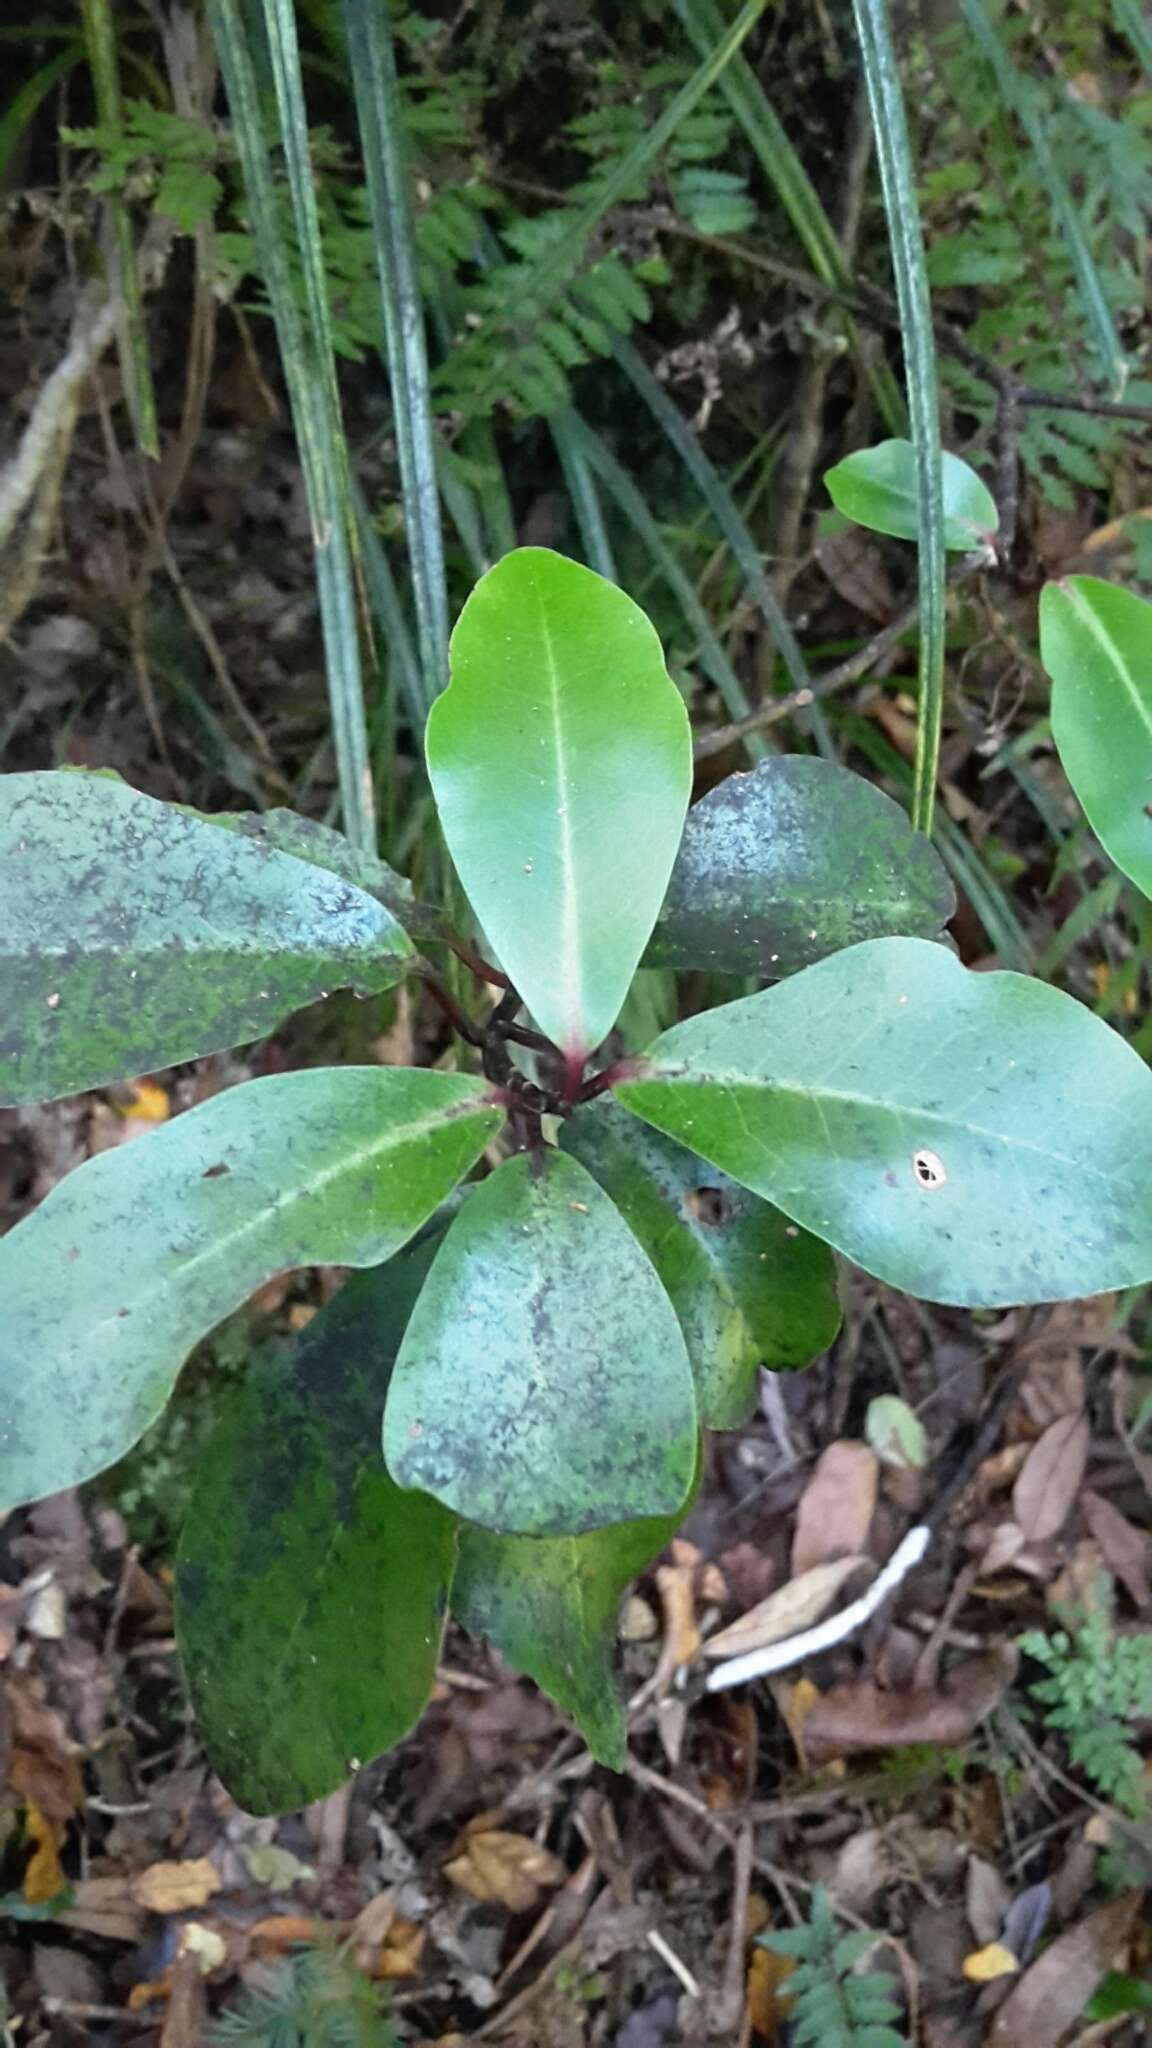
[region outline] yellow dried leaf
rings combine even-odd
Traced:
[[[444,1867],[449,1880],[478,1900],[499,1903],[516,1913],[531,1911],[538,1903],[543,1892],[564,1882],[568,1872],[558,1858],[529,1839],[507,1831],[489,1829],[466,1836],[462,1852]]]
[[[170,1113],[170,1100],[166,1090],[152,1082],[139,1081],[131,1085],[130,1098],[124,1108],[123,1113],[127,1119],[151,1123],[160,1123],[168,1120]]]
[[[24,1898],[29,1905],[41,1905],[57,1897],[67,1884],[59,1859],[59,1850],[64,1838],[64,1829],[60,1824],[48,1820],[33,1801],[27,1801],[24,1827],[35,1848],[23,1875],[22,1889]]]
[[[196,1909],[204,1905],[221,1887],[221,1878],[209,1858],[155,1863],[131,1881],[131,1894],[136,1903],[148,1911],[164,1914]]]
[[[804,1741],[804,1726],[809,1714],[821,1696],[819,1689],[810,1679],[802,1678],[789,1686],[786,1681],[780,1691],[785,1694],[780,1709],[796,1749],[801,1768],[808,1769],[808,1762]]]
[[[374,1965],[372,1974],[377,1980],[392,1981],[416,1976],[419,1972],[426,1940],[426,1929],[410,1919],[398,1915]]]
[[[1003,1943],[993,1942],[967,1956],[963,1964],[963,1975],[970,1982],[980,1984],[989,1983],[1020,1970],[1019,1959]]]
[[[786,1991],[787,1981],[796,1966],[794,1960],[757,1945],[749,1962],[746,1984],[747,2018],[752,2031],[759,2040],[773,2044],[777,2042],[782,2024],[788,2016],[791,2002]]]

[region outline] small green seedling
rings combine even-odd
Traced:
[[[208,1756],[242,1804],[267,1813],[315,1799],[406,1733],[427,1700],[449,1606],[574,1714],[598,1758],[620,1767],[626,1734],[610,1665],[621,1590],[678,1526],[697,1480],[700,1427],[738,1427],[752,1410],[758,1365],[798,1366],[829,1343],[837,1325],[836,1253],[932,1301],[992,1306],[1082,1295],[1152,1278],[1152,1079],[1135,1051],[1069,996],[1010,973],[967,973],[941,939],[953,898],[935,853],[880,791],[815,758],[770,759],[712,791],[690,812],[690,726],[649,621],[621,590],[555,553],[524,548],[482,578],[455,628],[451,682],[429,717],[426,753],[439,816],[478,928],[458,936],[396,876],[331,833],[285,814],[213,820],[155,802],[110,777],[63,772],[0,779],[0,943],[6,957],[0,1101],[52,1099],[252,1040],[340,984],[370,996],[415,973],[436,990],[461,1034],[461,1071],[358,1067],[291,1072],[245,1082],[73,1172],[0,1246],[0,1509],[88,1479],[118,1459],[156,1418],[194,1344],[276,1272],[321,1263],[360,1269],[292,1344],[256,1363],[225,1410],[200,1471],[177,1568],[177,1630]],[[673,1026],[641,1055],[624,1057],[611,1034],[643,961],[757,977],[767,987]],[[468,1014],[427,956],[448,944],[488,993]]]

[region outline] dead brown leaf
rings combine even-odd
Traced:
[[[941,1688],[921,1688],[899,1693],[883,1691],[873,1679],[865,1678],[831,1688],[812,1703],[804,1719],[803,1744],[811,1763],[856,1752],[925,1743],[951,1747],[963,1743],[998,1701],[1015,1672],[1016,1656],[1010,1646],[969,1658],[949,1673]]]
[[[419,1973],[426,1941],[426,1929],[416,1922],[398,1915],[370,1973],[377,1979],[383,1981],[397,1981],[415,1976]]]
[[[832,587],[853,607],[880,621],[889,620],[897,603],[885,559],[876,544],[863,538],[857,529],[846,530],[820,537],[815,548],[816,559]]]
[[[1152,1535],[1133,1524],[1106,1499],[1090,1489],[1084,1489],[1080,1496],[1081,1511],[1110,1571],[1122,1582],[1137,1607],[1142,1608],[1152,1604]]]
[[[41,1905],[58,1896],[67,1882],[58,1857],[65,1831],[62,1824],[47,1819],[30,1800],[26,1806],[25,1822],[26,1830],[34,1848],[23,1875],[22,1888],[24,1898],[29,1905]]]
[[[1090,1426],[1084,1411],[1062,1416],[1050,1424],[1031,1449],[1013,1487],[1013,1516],[1030,1542],[1042,1541],[1060,1532],[1081,1487],[1090,1444]]]
[[[818,1461],[798,1505],[791,1557],[791,1574],[794,1579],[819,1564],[848,1555],[865,1553],[877,1495],[879,1463],[874,1452],[861,1441],[841,1440],[830,1444]]]
[[[787,1981],[795,1968],[794,1960],[780,1955],[769,1949],[758,1946],[754,1949],[748,1968],[746,1986],[747,2016],[754,2035],[762,2041],[772,2044],[776,2043],[790,2006],[786,1990]]]
[[[444,1867],[449,1880],[478,1900],[500,1903],[516,1914],[530,1911],[538,1906],[545,1892],[563,1883],[567,1875],[566,1867],[551,1852],[527,1838],[505,1830],[491,1828],[466,1834],[459,1853]]]
[[[177,1955],[170,1972],[168,2007],[161,2032],[159,2048],[202,2048],[206,2015],[206,2005],[203,1973],[198,1956],[193,1951],[183,1951]]]
[[[142,1940],[146,1924],[142,1910],[132,1901],[128,1880],[120,1876],[82,1878],[73,1888],[73,1904],[56,1917],[55,1924],[99,1936],[103,1939],[122,1941],[135,1946]]]
[[[207,1857],[182,1861],[156,1862],[131,1880],[130,1891],[134,1902],[146,1910],[160,1914],[176,1913],[201,1907],[221,1888],[221,1879],[215,1866]]]
[[[733,1623],[707,1640],[702,1649],[706,1657],[731,1658],[786,1638],[801,1631],[820,1618],[848,1578],[862,1566],[871,1565],[872,1560],[861,1556],[849,1556],[812,1567],[776,1590]]]
[[[989,2037],[989,2048],[1056,2048],[1069,2028],[1079,2019],[1103,1976],[1109,1971],[1131,1928],[1142,1894],[1134,1890],[1112,1901],[1057,1938],[1026,1971],[996,2015]]]

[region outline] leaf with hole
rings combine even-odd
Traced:
[[[955,911],[954,889],[930,840],[913,831],[903,810],[876,787],[838,765],[804,755],[767,758],[749,773],[731,775],[690,810],[665,902],[646,954],[646,964],[747,974],[775,981],[851,943],[891,934],[936,937]]]
[[[891,439],[848,456],[825,473],[824,480],[834,505],[842,515],[869,530],[912,541],[918,538],[918,498],[913,447],[909,440]],[[941,455],[945,548],[962,552],[987,547],[999,528],[997,506],[987,486],[963,459],[945,450]]]
[[[352,1068],[303,1071],[256,1080],[227,1091],[138,1140],[97,1156],[68,1175],[30,1217],[0,1242],[0,1510],[84,1480],[121,1457],[161,1413],[182,1362],[196,1342],[275,1273],[315,1264],[369,1266],[389,1258],[420,1227],[473,1164],[502,1120],[485,1083],[460,1076],[402,1069]]]
[[[1046,585],[1040,605],[1040,659],[1052,681],[1052,726],[1061,762],[1094,831],[1113,860],[1147,895],[1152,895],[1152,604],[1133,593],[1093,577],[1077,576]]]
[[[612,1669],[620,1602],[628,1585],[672,1539],[690,1503],[670,1515],[619,1524],[576,1536],[541,1538],[501,1535],[466,1524],[460,1526],[459,1561],[451,1598],[453,1616],[471,1633],[485,1636],[513,1668],[530,1676],[576,1721],[593,1756],[610,1769],[623,1770],[626,1752],[626,1723]]]
[[[556,1536],[679,1510],[693,1478],[697,1429],[691,1368],[675,1313],[648,1258],[607,1196],[576,1160],[552,1148],[506,1160],[475,1190],[445,1236],[401,1348],[385,1412],[384,1445],[389,1469],[400,1484],[422,1488],[469,1520],[502,1533]]]
[[[0,777],[0,959],[6,1007],[0,1027],[0,1103],[42,1100],[81,1091],[266,1036],[286,1015],[346,983],[364,995],[394,986],[414,956],[410,940],[387,909],[352,883],[274,849],[218,830],[195,815],[142,795],[111,776],[56,771]]]
[[[636,1077],[615,1090],[629,1108],[768,1200],[881,1279],[934,1301],[990,1306],[1068,1298],[1146,1282],[1152,1275],[1152,1075],[1134,1050],[1070,996],[1012,973],[970,973],[944,948],[915,939],[887,938],[852,947],[774,988],[675,1026],[656,1041]]]
[[[828,1248],[767,1203],[609,1100],[580,1110],[562,1129],[562,1146],[582,1162],[611,1197],[656,1268],[679,1318],[695,1376],[701,1419],[708,1428],[733,1429],[745,1423],[755,1403],[758,1368],[780,1369],[804,1365],[832,1342],[840,1321],[835,1262]]]
[[[208,1761],[246,1812],[285,1813],[322,1797],[402,1737],[422,1711],[433,1683],[456,1551],[456,1519],[428,1497],[396,1487],[383,1465],[379,1437],[381,1408],[396,1350],[430,1261],[430,1243],[349,1280],[297,1338],[261,1359],[233,1393],[201,1458],[176,1568],[176,1625],[182,1660]]]
[[[691,788],[689,719],[648,618],[623,592],[581,565],[543,549],[525,547],[504,558],[475,586],[452,636],[452,682],[430,711],[427,735],[428,767],[448,847],[489,942],[538,1023],[577,1067],[613,1026],[652,929],[671,873]]]

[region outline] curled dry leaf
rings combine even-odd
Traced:
[[[1137,1607],[1142,1608],[1152,1604],[1152,1535],[1134,1525],[1106,1499],[1086,1488],[1080,1495],[1080,1508],[1090,1532],[1094,1538],[1110,1571],[1122,1582]]]
[[[221,1879],[215,1866],[208,1857],[181,1861],[164,1861],[151,1865],[131,1881],[130,1892],[135,1903],[146,1910],[160,1914],[176,1913],[201,1907],[221,1888]]]
[[[999,1942],[994,1942],[966,1956],[963,1966],[963,1973],[966,1980],[976,1984],[986,1984],[1018,1972],[1020,1966],[1017,1958],[1009,1949]]]
[[[964,1742],[997,1703],[1014,1675],[1017,1658],[1011,1645],[971,1657],[951,1671],[940,1688],[918,1688],[903,1692],[886,1692],[868,1677],[831,1688],[813,1702],[804,1720],[803,1745],[812,1764],[849,1753],[928,1743],[952,1747]]]
[[[872,1567],[872,1560],[857,1554],[815,1566],[789,1581],[704,1644],[704,1655],[711,1658],[728,1658],[742,1655],[800,1632],[820,1618],[845,1583],[861,1566]]]
[[[874,1451],[860,1441],[840,1440],[830,1445],[820,1457],[798,1505],[790,1568],[794,1578],[818,1564],[847,1555],[858,1555],[865,1551],[877,1495],[878,1461]]]
[[[996,2015],[989,2037],[989,2048],[1057,2048],[1069,2028],[1080,2018],[1102,1978],[1109,1971],[1132,1926],[1142,1894],[1134,1890],[1107,1904],[1061,1935],[1029,1967]]]
[[[528,1838],[500,1829],[488,1829],[467,1834],[460,1853],[445,1865],[445,1875],[461,1889],[480,1901],[500,1903],[516,1914],[532,1911],[539,1903],[544,1892],[563,1883],[567,1875],[566,1867],[553,1854]]]
[[[1051,1423],[1032,1447],[1017,1478],[1013,1493],[1014,1518],[1030,1542],[1042,1541],[1056,1535],[1062,1527],[1079,1492],[1086,1466],[1091,1432],[1086,1413],[1063,1415]]]

